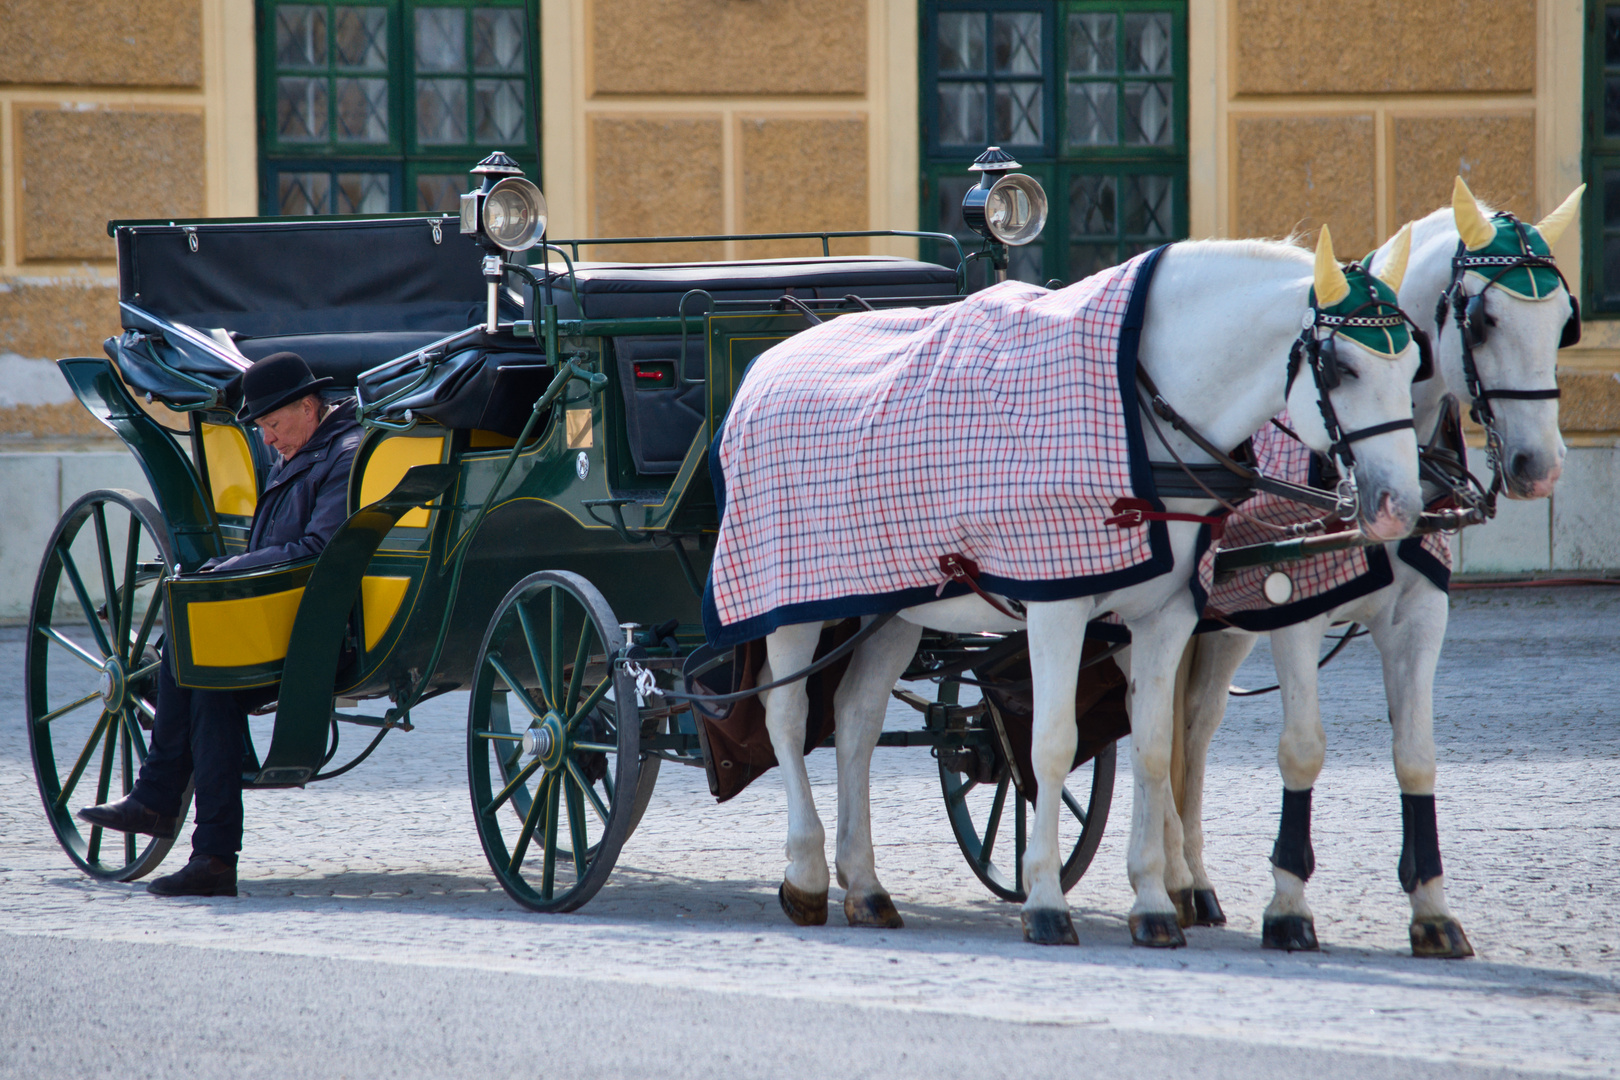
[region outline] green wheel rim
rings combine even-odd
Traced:
[[[613,660],[623,648],[623,633],[602,595],[578,574],[546,571],[528,576],[511,590],[496,609],[479,652],[472,689],[468,733],[469,784],[475,822],[489,864],[503,887],[518,903],[537,911],[570,911],[584,904],[603,886],[645,803],[640,776],[640,715],[632,679]]]
[[[114,800],[130,793],[147,753],[147,735],[156,695],[157,641],[164,629],[163,584],[173,561],[162,519],[151,503],[127,491],[104,490],[88,493],[69,507],[48,542],[35,587],[25,650],[25,697],[30,749],[46,816],[60,844],[76,865],[98,879],[133,881],[155,869],[174,841],[113,832],[82,824],[73,814],[80,807]],[[180,816],[184,818],[190,798],[188,790]]]
[[[987,715],[972,726],[984,729],[984,745],[996,747],[994,777],[984,782],[950,768],[943,754],[939,760],[941,787],[951,828],[971,871],[997,898],[1021,904],[1027,897],[1022,867],[1028,832],[1034,821],[1033,803],[1022,792],[998,729],[1003,721],[993,703],[987,702]],[[1065,893],[1075,886],[1091,864],[1106,825],[1114,786],[1117,744],[1112,743],[1070,774],[1065,784],[1059,823],[1059,846],[1068,851],[1060,873],[1060,884]],[[956,685],[941,686],[941,700],[955,700]],[[1077,792],[1089,796],[1083,803]]]

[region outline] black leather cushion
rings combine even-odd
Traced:
[[[880,255],[821,259],[787,259],[681,264],[606,264],[581,265],[574,276],[584,317],[604,318],[676,316],[682,296],[692,289],[706,290],[715,300],[773,300],[790,291],[800,297],[836,299],[852,293],[866,299],[951,296],[957,293],[956,271],[934,264]],[[580,317],[565,275],[553,276],[552,296],[562,318]],[[698,314],[707,307],[699,297],[687,302],[686,314]]]

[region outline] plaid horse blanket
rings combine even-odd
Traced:
[[[1385,545],[1334,551],[1296,562],[1244,569],[1222,584],[1212,585],[1214,549],[1204,554],[1194,586],[1207,594],[1203,611],[1209,621],[1202,628],[1218,628],[1222,621],[1256,633],[1300,622],[1390,584],[1394,576]],[[1282,497],[1260,491],[1239,505],[1240,515],[1228,518],[1220,547],[1232,548],[1275,540],[1280,535],[1249,519],[1284,525],[1307,521],[1319,513]],[[1309,448],[1273,424],[1267,424],[1252,438],[1258,471],[1291,482],[1321,486],[1319,473]],[[1448,590],[1452,561],[1449,539],[1442,533],[1402,540],[1397,546],[1397,556],[1427,576],[1442,591]],[[1282,605],[1271,604],[1262,588],[1270,573],[1285,572],[1292,582],[1292,597]],[[1292,426],[1286,411],[1278,416],[1278,424]]]
[[[940,557],[957,553],[977,563],[983,588],[1020,600],[1057,599],[1108,591],[1166,573],[1173,564],[1163,523],[1128,530],[1102,524],[1119,496],[1156,499],[1136,411],[1136,348],[1157,249],[1058,291],[1008,281],[949,306],[846,314],[782,342],[753,361],[712,448],[709,463],[723,517],[704,599],[705,630],[717,648],[764,636],[779,626],[888,611],[967,591],[964,584],[945,584]]]

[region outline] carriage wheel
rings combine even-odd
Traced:
[[[1022,779],[1014,774],[1001,714],[992,701],[987,701],[987,717],[979,723],[990,737],[968,753],[938,753],[942,789],[952,830],[971,870],[992,893],[1003,900],[1022,903],[1027,897],[1022,873],[1028,826],[1033,822],[1033,801],[1022,794]],[[1068,851],[1060,873],[1060,885],[1066,893],[1080,880],[1091,862],[1106,826],[1114,786],[1117,744],[1110,743],[1072,773],[1064,785],[1059,823],[1059,849]],[[940,699],[955,698],[956,686],[942,685]]]
[[[536,911],[570,911],[586,903],[606,880],[638,816],[641,730],[633,678],[611,662],[624,645],[623,632],[604,598],[586,579],[569,572],[544,571],[521,580],[499,604],[481,646],[472,689],[468,741],[470,789],[476,824],[488,861],[506,891],[519,903]]]
[[[126,490],[101,490],[84,495],[69,507],[50,538],[38,576],[30,614],[25,659],[25,699],[31,754],[47,817],[62,847],[79,867],[98,878],[131,882],[157,867],[174,840],[111,832],[84,824],[73,816],[79,806],[104,803],[129,794],[148,751],[145,734],[154,716],[159,656],[155,642],[163,631],[163,583],[173,562],[161,516],[151,503]],[[185,819],[191,798],[188,790],[179,817]]]

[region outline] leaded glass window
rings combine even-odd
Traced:
[[[369,213],[393,210],[454,210],[468,182],[466,170],[491,150],[504,150],[537,177],[538,0],[261,0],[262,203],[265,213]]]
[[[1606,312],[1620,313],[1620,2],[1589,6],[1586,155],[1588,191],[1583,203],[1585,250],[1583,265],[1585,308],[1589,313]]]

